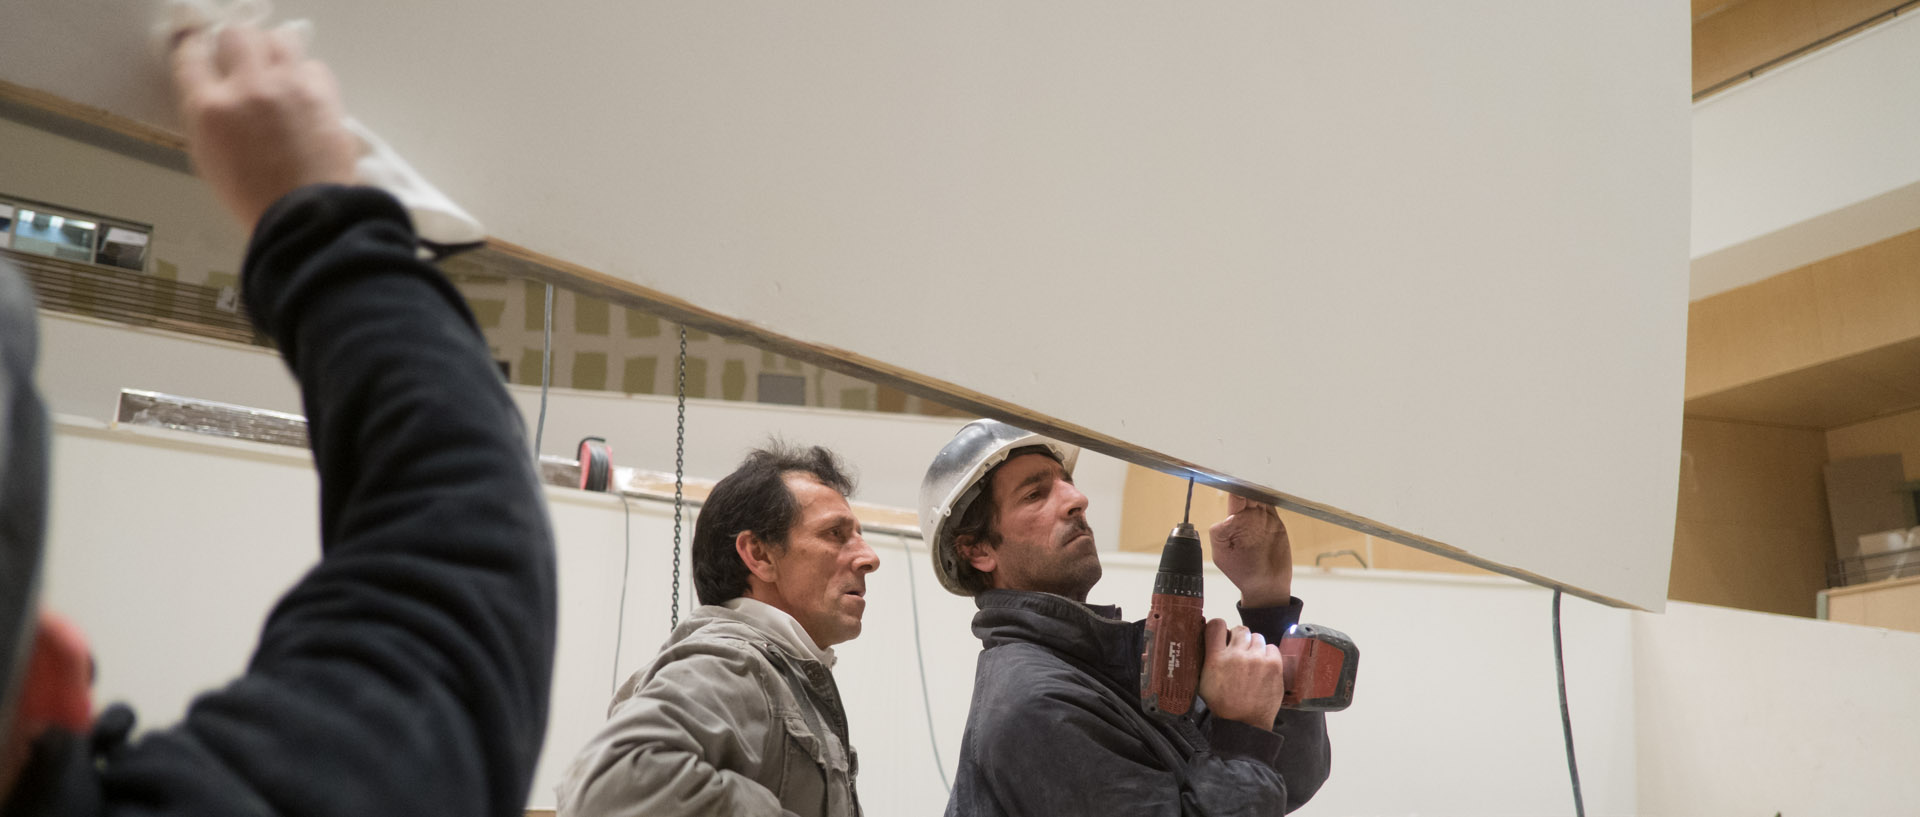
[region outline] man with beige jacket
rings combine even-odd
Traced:
[[[700,606],[672,633],[659,655],[629,679],[614,696],[606,724],[577,757],[556,790],[561,817],[670,817],[674,815],[737,815],[741,817],[856,817],[861,813],[854,785],[859,763],[848,741],[846,716],[832,673],[832,646],[858,636],[865,605],[865,579],[879,564],[846,500],[853,487],[832,454],[819,446],[797,451],[777,446],[752,452],[739,469],[715,485],[697,521],[693,544],[693,569]]]

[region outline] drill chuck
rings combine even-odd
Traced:
[[[1187,521],[1178,524],[1170,534],[1163,550],[1153,591],[1156,596],[1165,593],[1196,597],[1202,597],[1203,565],[1203,554],[1196,530]]]

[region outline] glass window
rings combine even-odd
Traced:
[[[96,222],[51,212],[23,208],[19,211],[13,234],[13,249],[80,262],[92,262],[99,228]]]
[[[148,238],[147,232],[127,228],[108,226],[100,240],[100,244],[94,263],[138,271],[144,269]]]
[[[0,200],[0,246],[16,251],[135,271],[145,271],[148,262],[152,230],[151,226],[121,221],[109,221],[89,214],[17,199]]]

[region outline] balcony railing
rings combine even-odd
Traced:
[[[1867,554],[1839,559],[1828,564],[1828,588],[1835,588],[1882,580],[1920,576],[1920,547],[1914,547]]]
[[[138,272],[1,249],[0,256],[22,270],[31,282],[41,308],[215,339],[262,346],[271,344],[254,330],[234,290],[177,282]]]

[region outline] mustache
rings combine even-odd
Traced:
[[[1084,535],[1091,537],[1093,532],[1089,523],[1082,519],[1071,520],[1070,526],[1061,532],[1056,540],[1056,545],[1063,546],[1074,539]]]

